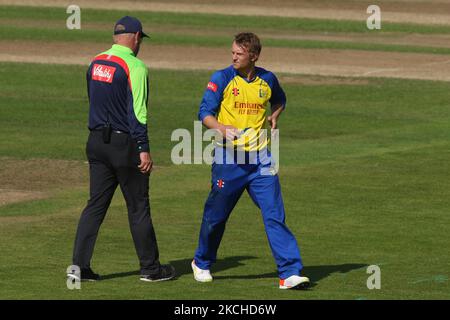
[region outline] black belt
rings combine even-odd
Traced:
[[[117,130],[113,130],[110,132],[114,133],[121,134],[128,134],[128,132]],[[100,128],[98,129],[94,129],[90,131],[100,131],[100,132],[104,129]]]

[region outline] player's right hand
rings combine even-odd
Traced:
[[[241,130],[233,126],[229,125],[221,125],[219,129],[223,137],[230,141],[234,141],[234,140],[239,138],[241,134]]]

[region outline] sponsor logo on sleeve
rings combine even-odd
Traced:
[[[209,82],[207,86],[207,89],[212,91],[215,92],[216,92],[218,88],[217,84],[213,83],[214,82]]]
[[[116,70],[116,68],[115,67],[98,64],[94,64],[92,71],[92,80],[95,80],[108,83],[112,83],[113,77]]]

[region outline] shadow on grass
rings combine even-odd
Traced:
[[[217,275],[219,272],[245,265],[245,260],[256,259],[258,257],[250,256],[233,256],[220,259],[213,265],[212,272],[215,279],[241,279],[246,280],[268,278],[277,278],[278,276],[276,271],[260,274],[234,275]],[[367,264],[347,263],[349,264],[329,265],[305,266],[302,273],[311,279],[311,287],[314,287],[318,282],[334,273],[347,273],[367,266]],[[170,264],[174,266],[178,277],[192,273],[191,266],[192,258],[170,261]],[[116,278],[126,277],[140,274],[139,270],[134,271],[110,274],[102,276],[102,280],[106,280]]]
[[[217,275],[217,273],[240,266],[245,265],[244,260],[257,259],[257,257],[251,256],[233,256],[220,259],[215,263],[211,270],[213,274],[214,279],[249,279],[274,278],[278,278],[278,273],[275,271],[261,274],[233,275]],[[367,264],[349,263],[348,264],[332,265],[304,266],[303,273],[311,279],[311,287],[314,287],[318,282],[334,273],[347,273],[367,266]],[[190,266],[192,259],[183,259],[169,262],[176,268],[178,276],[193,273]]]
[[[216,263],[212,266],[211,272],[214,273],[241,266],[246,265],[242,261],[253,259],[257,259],[257,257],[249,256],[233,256],[231,257],[227,257],[222,259],[218,259]],[[172,261],[170,262],[175,268],[178,276],[180,276],[188,274],[192,274],[191,264],[192,258],[184,259]],[[213,276],[216,279],[220,279],[220,277]]]
[[[215,280],[237,279],[248,280],[270,278],[278,278],[278,274],[276,271],[259,274],[233,275],[225,275],[223,276],[216,274],[222,271],[244,265],[243,261],[251,259],[256,259],[256,257],[250,256],[237,256],[233,257],[229,257],[218,260],[212,269],[213,276]],[[311,279],[311,288],[317,285],[318,282],[334,273],[339,273],[344,274],[367,266],[367,264],[349,263],[348,264],[332,265],[304,266],[302,273]],[[179,260],[171,262],[177,269],[179,275],[189,274],[192,272],[190,267],[191,259],[186,259],[184,260]]]
[[[107,280],[117,278],[119,278],[131,276],[140,275],[140,270],[135,270],[137,271],[124,272],[111,274],[105,275],[101,275],[101,280]]]
[[[307,266],[304,267],[302,273],[310,278],[311,282],[311,287],[314,287],[321,280],[329,276],[334,273],[340,273],[342,274],[350,272],[354,270],[360,269],[368,266],[367,264],[347,263],[349,264],[331,265]]]
[[[329,265],[309,266],[305,266],[302,272],[304,275],[309,277],[311,281],[311,287],[314,287],[319,282],[323,279],[335,273],[347,273],[353,270],[356,270],[368,266],[365,264],[342,264],[338,265]],[[277,278],[278,278],[278,274],[275,270],[274,272],[270,272],[261,274],[241,275],[237,275],[223,276],[217,275],[213,277],[216,279],[240,279],[244,280],[249,279]]]
[[[237,256],[233,257],[228,257],[224,259],[221,259],[214,265],[213,272],[219,272],[225,270],[230,269],[244,265],[246,264],[240,261],[252,259],[256,259],[256,257],[248,256]],[[191,264],[192,258],[188,258],[190,259],[185,259],[170,261],[170,264],[174,266],[176,271],[177,277],[192,273]],[[131,276],[140,275],[140,270],[124,272],[104,275],[100,276],[102,280],[106,280]],[[221,277],[214,277],[219,279]]]

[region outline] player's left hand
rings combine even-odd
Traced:
[[[270,116],[268,116],[267,119],[269,123],[269,124],[271,127],[271,129],[276,129],[277,127],[277,120],[278,116],[272,115]]]
[[[140,155],[140,163],[138,166],[139,169],[142,173],[147,174],[151,171],[153,166],[153,162],[151,156],[149,152],[141,152]]]
[[[271,129],[277,129],[277,122],[278,118],[282,112],[284,108],[283,109],[283,105],[279,104],[278,105],[272,106],[272,114],[266,118],[271,127]]]

